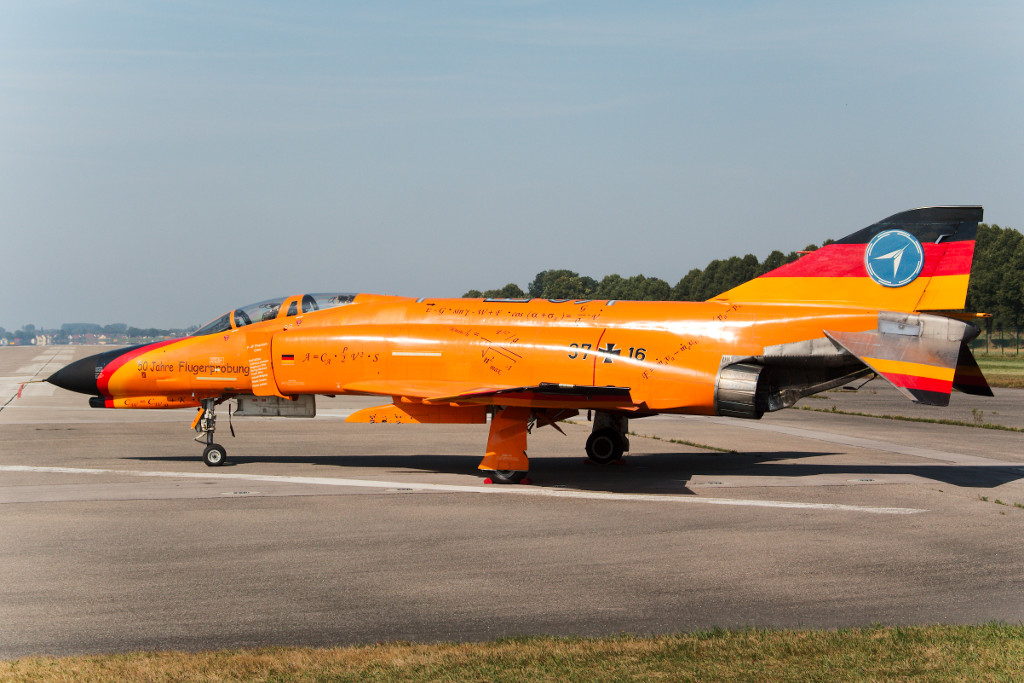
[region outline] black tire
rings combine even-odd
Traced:
[[[612,428],[606,428],[593,431],[586,443],[586,452],[589,459],[596,464],[608,464],[622,459],[625,449],[625,444],[620,434]]]
[[[226,451],[220,444],[211,444],[206,447],[202,457],[205,464],[210,467],[215,467],[223,465],[226,461]]]
[[[506,470],[494,470],[491,477],[493,482],[503,484],[519,484],[529,473],[526,471]]]

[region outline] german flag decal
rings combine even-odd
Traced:
[[[281,354],[280,359],[282,365],[294,365],[294,354]]]
[[[922,310],[954,310],[964,307],[978,224],[982,218],[982,207],[933,207],[899,213],[719,295],[716,300],[774,303],[813,303],[851,305],[907,312]]]

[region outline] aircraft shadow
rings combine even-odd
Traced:
[[[687,486],[694,476],[739,476],[752,478],[750,487],[757,487],[756,478],[799,478],[823,475],[840,475],[853,479],[883,479],[887,476],[910,475],[959,487],[990,488],[1024,478],[1024,467],[937,465],[834,464],[815,462],[799,462],[804,459],[832,455],[836,453],[815,451],[720,453],[713,454],[686,452],[627,455],[620,465],[594,465],[582,457],[536,457],[531,460],[531,477],[537,485],[601,492],[630,493],[693,493]],[[481,456],[426,454],[389,454],[352,455],[272,455],[232,456],[223,467],[225,472],[238,465],[262,463],[304,464],[337,469],[333,476],[343,475],[346,469],[368,469],[378,471],[380,476],[398,479],[422,472],[458,475],[477,473],[482,481],[489,473],[476,469]],[[141,461],[200,461],[196,456],[142,456],[125,459]]]

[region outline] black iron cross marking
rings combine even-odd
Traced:
[[[605,355],[603,363],[612,363],[614,359],[610,356],[617,356],[621,355],[621,349],[616,348],[615,344],[609,342],[605,346],[598,349],[599,352]]]

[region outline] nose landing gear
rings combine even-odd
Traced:
[[[223,465],[226,460],[226,451],[220,444],[212,443],[204,449],[202,459],[207,466],[218,466]]]
[[[218,400],[214,398],[201,399],[202,406],[193,423],[194,430],[200,434],[194,439],[198,442],[207,444],[202,456],[203,462],[210,467],[222,466],[226,461],[226,449],[213,441],[216,424],[215,406]]]

